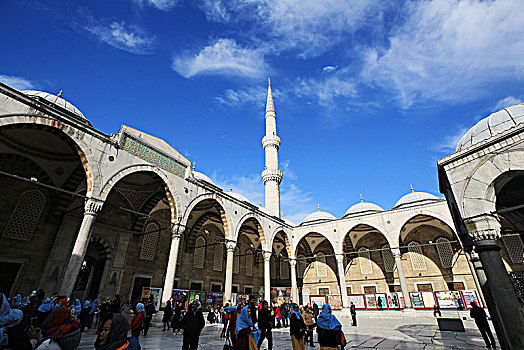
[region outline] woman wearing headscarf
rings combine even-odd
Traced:
[[[5,328],[3,335],[0,335],[0,342],[7,343],[8,348],[20,350],[31,350],[32,346],[22,323],[23,313],[21,310],[11,308],[9,303],[3,294],[0,293],[0,329]]]
[[[292,342],[293,350],[304,350],[305,348],[304,338],[305,324],[300,310],[297,304],[292,304],[291,308],[289,312],[290,328],[290,333]]]
[[[82,331],[83,333],[88,324],[89,315],[91,311],[91,304],[89,300],[85,300],[83,307],[79,315],[81,333]]]
[[[171,321],[171,319],[173,315],[172,303],[171,300],[168,300],[164,309],[163,320],[162,318],[163,326],[163,331],[169,330]]]
[[[76,318],[78,318],[80,313],[82,309],[82,305],[80,300],[78,299],[76,299],[73,309],[72,315]]]
[[[132,350],[138,350],[141,348],[137,338],[133,337],[127,338],[127,332],[129,328],[129,324],[125,315],[120,313],[116,313],[109,319],[102,321],[102,326],[94,345],[96,350],[119,350],[123,349]]]
[[[320,345],[320,350],[337,350],[340,344],[340,340],[342,331],[342,325],[334,315],[332,315],[332,311],[329,304],[324,304],[320,313],[317,318],[317,325],[318,341]]]
[[[239,303],[237,306],[233,306],[226,308],[226,309],[229,314],[229,319],[227,332],[228,332],[229,337],[233,344],[235,343],[236,338],[237,320],[242,310],[242,304]]]
[[[62,300],[59,307],[55,308],[44,322],[42,326],[42,337],[47,339],[36,349],[56,349],[64,347],[69,348],[73,348],[74,344],[78,345],[81,336],[80,332],[76,332],[79,328],[78,320],[73,318],[70,310],[67,306],[67,300]]]
[[[256,350],[258,349],[257,345],[260,337],[260,332],[254,325],[252,321],[250,313],[251,313],[249,306],[244,306],[241,311],[236,321],[236,339],[234,343],[235,350]]]
[[[145,307],[143,303],[138,303],[136,306],[136,314],[133,318],[131,324],[129,328],[131,330],[132,336],[136,338],[137,340],[139,337],[141,329],[142,330],[145,317]]]
[[[44,322],[46,318],[50,315],[53,305],[52,301],[50,297],[47,297],[42,305],[39,306],[37,310],[36,315],[38,322],[38,326],[41,328],[42,323]]]

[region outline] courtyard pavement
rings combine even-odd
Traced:
[[[345,349],[362,348],[386,349],[485,349],[483,340],[473,321],[469,320],[463,321],[467,332],[439,332],[435,319],[424,317],[413,317],[405,319],[401,318],[363,317],[358,320],[358,327],[351,327],[348,319],[342,316],[340,319],[343,324],[343,328],[348,344]],[[148,335],[139,337],[142,349],[148,350],[167,349],[181,349],[182,343],[182,335],[175,335],[170,331],[162,332],[160,328],[151,328]],[[221,325],[206,325],[200,338],[199,348],[205,350],[222,349],[225,341],[219,337]],[[286,329],[274,329],[273,334],[273,349],[292,350],[288,328]],[[88,330],[83,336],[79,350],[92,349],[96,336],[93,330]],[[267,349],[267,344],[265,340],[261,349]],[[317,342],[315,348],[305,347],[309,349],[319,349]]]

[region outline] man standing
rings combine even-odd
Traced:
[[[184,316],[181,322],[181,327],[184,331],[183,336],[183,341],[182,350],[197,350],[199,341],[199,337],[201,332],[205,325],[205,321],[198,301],[194,299],[191,304],[191,308]]]
[[[157,311],[153,302],[149,300],[149,302],[145,307],[145,312],[144,327],[144,331],[143,335],[146,336],[150,327],[150,323],[151,323],[153,316]]]
[[[350,311],[352,318],[352,326],[357,326],[356,313],[356,308],[353,302],[352,301],[350,307]]]
[[[289,309],[288,308],[288,304],[284,301],[280,308],[282,319],[282,325],[284,328],[288,326],[288,313]]]
[[[249,306],[251,317],[252,322],[254,326],[256,326],[257,320],[257,315],[256,300],[255,296],[250,296],[249,299]]]
[[[479,329],[484,340],[487,348],[496,348],[496,343],[492,333],[490,329],[486,314],[483,308],[478,306],[474,300],[471,304],[472,308],[470,311],[470,317],[474,319],[476,324]]]
[[[313,302],[312,309],[313,307],[313,315],[315,319],[315,323],[317,322],[317,318],[319,314],[319,308],[317,304],[315,303],[317,302]]]
[[[265,337],[268,341],[268,350],[272,350],[272,312],[267,301],[263,301],[260,309],[258,312],[258,322],[259,326],[258,327],[261,332],[261,335],[258,344],[257,343],[259,350]]]

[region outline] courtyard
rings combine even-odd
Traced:
[[[343,325],[343,329],[348,343],[345,349],[360,348],[394,349],[485,349],[484,343],[481,336],[474,323],[471,319],[464,320],[465,332],[439,332],[436,321],[425,314],[418,317],[391,317],[385,318],[378,315],[365,315],[358,318],[358,327],[351,327],[349,318],[337,316]],[[171,349],[180,349],[182,345],[182,335],[175,335],[170,331],[162,332],[161,328],[151,328],[147,337],[141,336],[139,341],[144,350]],[[206,325],[201,336],[199,348],[204,349],[222,349],[224,342],[220,337],[221,325]],[[292,349],[288,328],[273,330],[273,348],[284,350]],[[96,336],[94,330],[88,330],[83,336],[79,350],[92,349]],[[267,349],[267,341],[265,341],[261,349]],[[315,342],[315,348],[319,348],[319,344]],[[307,344],[305,349],[312,349]]]

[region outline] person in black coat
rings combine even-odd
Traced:
[[[317,318],[319,314],[319,308],[317,304],[315,303],[317,302],[313,302],[312,308],[313,310],[313,314],[315,319],[315,323],[317,322]]]
[[[258,320],[257,319],[257,313],[256,302],[256,298],[253,296],[252,295],[249,299],[249,306],[251,317],[253,324],[254,325],[256,326]]]
[[[261,332],[261,335],[258,344],[257,343],[259,349],[265,337],[268,342],[268,350],[272,350],[273,341],[272,336],[272,324],[273,319],[272,312],[267,301],[263,300],[261,309],[258,312],[258,327]]]
[[[202,312],[199,308],[199,303],[195,299],[191,304],[191,308],[184,316],[181,322],[181,327],[184,331],[183,336],[183,343],[182,350],[197,350],[199,341],[199,337],[201,332],[205,325],[205,321]]]
[[[474,319],[476,324],[479,329],[484,340],[487,348],[496,348],[496,343],[490,328],[487,318],[487,316],[483,308],[479,307],[474,301],[469,304],[473,307],[470,311],[470,317]]]
[[[357,326],[356,313],[356,308],[353,302],[351,302],[350,311],[350,313],[352,317],[352,326]]]
[[[150,327],[150,324],[152,320],[153,316],[157,311],[155,307],[153,302],[150,301],[145,307],[144,329],[144,336],[147,336],[148,331]]]
[[[290,328],[290,332],[292,344],[294,350],[299,349],[304,349],[305,344],[304,341],[304,334],[306,327],[301,313],[297,304],[291,304],[289,314]]]
[[[289,306],[284,300],[284,303],[280,305],[280,310],[282,318],[282,325],[284,328],[289,326],[288,320]]]
[[[169,330],[171,321],[173,314],[172,304],[171,300],[168,300],[164,309],[163,320],[162,318],[163,326],[163,331]]]
[[[183,305],[181,301],[178,301],[175,307],[173,317],[172,316],[171,328],[173,329],[173,333],[178,333],[180,330],[181,315],[183,310],[184,310]]]

